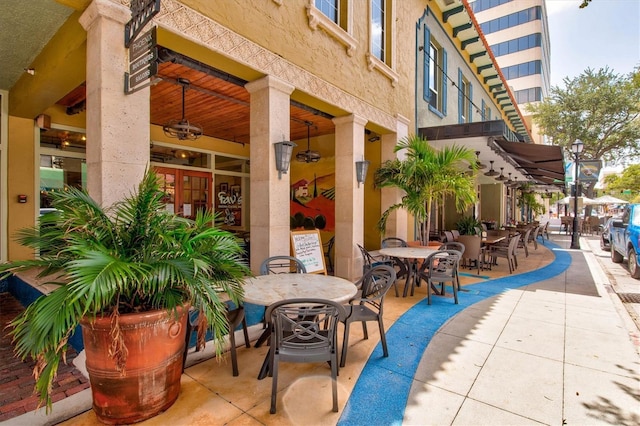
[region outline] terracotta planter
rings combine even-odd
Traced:
[[[126,424],[139,422],[154,416],[170,407],[179,396],[188,306],[183,306],[179,311],[179,318],[164,310],[154,311],[137,314],[128,314],[120,316],[120,324],[128,352],[124,375],[117,371],[114,360],[108,355],[111,341],[110,334],[111,326],[109,318],[99,318],[92,322],[84,319],[81,323],[86,355],[86,365],[91,385],[93,400],[93,408],[100,421],[109,424]]]

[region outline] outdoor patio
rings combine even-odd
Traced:
[[[271,424],[275,425],[320,424],[334,425],[338,423],[351,393],[369,357],[381,357],[381,349],[374,350],[380,341],[376,324],[368,324],[369,340],[363,340],[362,328],[355,324],[351,329],[347,365],[339,370],[338,385],[339,413],[331,412],[330,370],[326,364],[282,364],[280,369],[277,414],[269,414],[271,391],[271,379],[258,380],[257,375],[269,347],[252,348],[238,347],[239,377],[233,377],[228,353],[223,361],[211,357],[212,345],[208,345],[204,352],[190,354],[188,364],[182,379],[182,391],[176,403],[165,413],[139,424],[144,425],[156,425]],[[397,319],[417,303],[426,304],[426,287],[423,283],[416,291],[414,296],[396,297],[392,290],[386,296],[384,314],[385,327],[389,329]],[[461,302],[475,290],[464,286],[510,275],[505,261],[491,270],[483,270],[479,276],[476,269],[461,269],[461,283],[463,288],[459,295]],[[552,262],[554,257],[551,251],[542,244],[538,244],[538,250],[531,248],[529,258],[520,249],[517,274],[537,269]],[[94,413],[90,410],[60,424],[63,425],[101,425]],[[401,365],[404,353],[412,346],[412,342],[404,342],[400,345],[389,342],[390,361],[396,360]],[[447,304],[454,304],[450,289],[445,296],[431,296]],[[428,309],[436,313],[444,307],[435,302]],[[252,339],[256,338],[263,330],[253,330]],[[237,332],[237,341],[242,342],[241,332]]]

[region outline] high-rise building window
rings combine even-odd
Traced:
[[[542,70],[542,64],[540,60],[536,60],[503,68],[502,71],[505,78],[509,80],[531,75],[541,74]]]
[[[514,0],[478,0],[470,4],[474,13],[476,13],[492,8],[496,7],[503,4],[510,2]]]
[[[542,38],[541,33],[536,33],[495,44],[490,47],[495,56],[497,57],[537,47],[541,47]]]
[[[518,104],[523,104],[533,102],[542,101],[542,89],[539,87],[535,87],[516,91],[515,90],[514,95]]]
[[[508,15],[497,18],[480,24],[481,30],[485,35],[523,24],[532,21],[542,19],[542,10],[540,6],[530,8]]]

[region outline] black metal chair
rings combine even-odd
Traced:
[[[458,272],[459,263],[462,255],[458,250],[438,250],[427,257],[423,263],[418,273],[420,278],[426,281],[427,285],[427,294],[428,304],[431,304],[431,289],[439,282],[441,286],[440,294],[445,295],[444,287],[446,282],[451,282],[454,296],[454,302],[458,305],[458,289],[460,286]]]
[[[267,308],[266,316],[270,324],[271,334],[271,344],[269,352],[269,372],[272,377],[271,414],[276,414],[277,392],[277,384],[280,362],[308,363],[317,362],[329,362],[331,370],[333,401],[333,411],[338,412],[337,384],[338,364],[338,350],[337,323],[346,317],[345,309],[339,303],[322,299],[289,299],[274,303]]]
[[[302,261],[295,257],[281,255],[279,256],[273,256],[266,259],[261,263],[260,270],[261,275],[289,273],[307,273],[306,268]]]
[[[361,252],[364,261],[363,268],[363,276],[369,270],[376,266],[381,265],[387,265],[393,267],[397,264],[395,261],[385,256],[374,256],[360,244],[356,244]],[[395,289],[396,297],[399,297],[399,292],[397,287],[397,283],[394,283]]]
[[[245,311],[243,306],[238,306],[232,308],[228,305],[226,315],[229,331],[230,352],[232,364],[232,372],[233,376],[238,376],[239,372],[237,360],[237,353],[235,335],[236,328],[241,324],[243,331],[245,343],[245,347],[250,348],[250,343],[247,324],[245,316]],[[197,352],[203,349],[206,337],[207,327],[201,327],[201,317],[194,311],[189,313],[187,324],[185,347],[183,355],[183,372],[186,364],[187,355],[191,339],[192,333],[196,332],[197,336],[196,340],[195,351]]]
[[[408,279],[411,268],[410,261],[406,259],[402,259],[395,257],[391,257],[394,267],[396,271],[396,279]],[[383,239],[381,243],[381,248],[396,247],[409,247],[408,243],[404,240],[400,238],[396,237],[388,237]],[[399,297],[399,292],[396,283],[395,288],[396,297]]]
[[[323,243],[324,255],[326,259],[328,268],[328,272],[334,273],[333,260],[333,250],[335,242],[335,236],[333,236],[325,243]]]
[[[349,301],[349,305],[345,306],[346,316],[344,320],[345,325],[341,360],[340,363],[341,368],[345,366],[348,347],[350,324],[354,322],[361,322],[363,327],[364,339],[368,339],[368,334],[366,322],[371,321],[375,321],[378,323],[384,358],[388,356],[388,352],[383,321],[383,308],[384,298],[391,285],[395,283],[396,277],[396,273],[393,267],[386,265],[378,265],[367,271],[367,272],[356,285],[360,288],[359,295]]]
[[[261,264],[259,269],[261,275],[292,273],[306,273],[306,268],[300,259],[292,256],[280,255],[272,256],[264,260]],[[259,348],[266,341],[269,339],[270,333],[266,329],[257,340],[254,346]],[[263,318],[264,326],[265,329],[267,328],[267,323],[266,318]]]

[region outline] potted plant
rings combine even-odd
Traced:
[[[474,177],[466,174],[462,169],[467,169],[468,164],[475,172],[476,166],[476,157],[474,151],[460,146],[446,146],[439,150],[431,146],[425,138],[417,135],[411,135],[398,142],[394,149],[394,153],[406,149],[406,154],[403,160],[397,159],[385,161],[377,171],[374,178],[376,187],[395,187],[404,191],[401,201],[389,207],[382,215],[377,225],[380,232],[384,234],[386,230],[386,223],[389,216],[395,210],[403,208],[413,215],[420,226],[420,239],[423,245],[427,245],[430,226],[430,221],[433,202],[443,199],[447,196],[454,196],[457,211],[463,211],[476,200],[476,193],[474,185]]]
[[[481,222],[472,216],[462,216],[456,223],[456,227],[461,235],[477,235],[477,229],[482,229],[482,225]]]
[[[41,403],[46,403],[48,412],[52,409],[50,393],[59,363],[64,359],[69,337],[81,325],[93,398],[93,407],[99,419],[106,423],[132,423],[151,417],[168,408],[179,394],[187,315],[190,307],[198,311],[216,336],[216,354],[221,354],[223,338],[227,331],[225,297],[238,305],[243,300],[242,281],[250,272],[243,258],[242,249],[234,235],[213,226],[215,217],[209,212],[199,212],[194,220],[176,216],[166,210],[157,175],[148,169],[136,193],[108,208],[101,207],[85,191],[69,188],[52,194],[55,211],[42,216],[35,227],[18,231],[18,242],[41,253],[36,259],[13,262],[0,266],[3,276],[29,269],[39,268],[39,275],[58,287],[49,294],[41,296],[11,323],[17,355],[24,359],[29,356],[37,361],[34,374]]]

